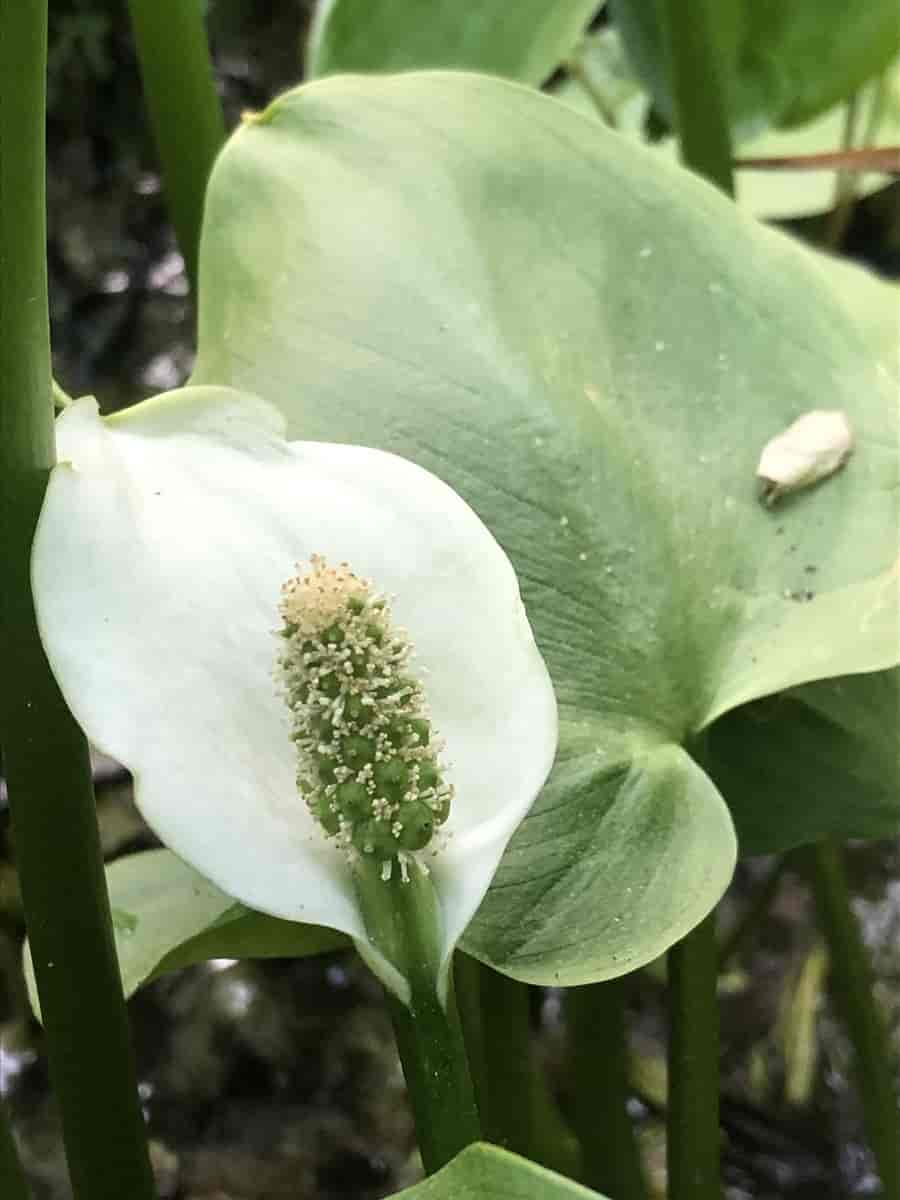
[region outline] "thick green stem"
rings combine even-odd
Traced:
[[[486,1124],[485,1115],[488,1105],[487,1080],[481,1007],[481,983],[482,963],[461,951],[456,951],[454,957],[454,980],[456,997],[470,1071],[473,1082],[477,1105],[483,1128]]]
[[[728,106],[730,25],[736,18],[732,0],[656,0],[666,53],[681,158],[688,167],[717,185],[730,196],[734,194],[731,138]]]
[[[54,452],[45,250],[44,140],[46,37],[46,4],[41,0],[19,0],[0,6],[0,446],[0,554],[4,575],[0,598],[0,651],[5,682],[0,691],[0,724],[16,858],[46,1033],[52,1081],[60,1109],[73,1190],[78,1200],[137,1200],[154,1195],[116,958],[93,797],[87,744],[60,696],[42,650],[35,623],[29,581],[30,546]]]
[[[830,980],[835,999],[852,1041],[867,1135],[877,1162],[885,1199],[900,1197],[900,1119],[894,1072],[896,1063],[890,1040],[873,994],[872,969],[856,918],[851,907],[849,890],[839,847],[827,840],[794,853],[807,871],[814,890],[820,924],[827,941],[830,961]]]
[[[357,890],[367,929],[377,950],[402,975],[409,987],[408,1004],[389,991],[389,1006],[415,1121],[420,1152],[426,1172],[433,1173],[482,1135],[451,978],[444,997],[439,996],[439,915],[431,881],[413,864],[406,882],[395,865],[390,881],[381,878],[379,863],[362,861],[356,869]],[[365,947],[361,947],[372,965],[377,966]]]
[[[526,985],[502,976],[463,953],[457,953],[455,961],[455,982],[467,1052],[485,1135],[490,1140],[512,1149],[557,1172],[577,1179],[580,1173],[580,1153],[578,1144],[560,1111],[545,1074],[531,1054],[530,1021],[531,989]]]
[[[624,1008],[626,984],[622,978],[570,989],[566,992],[566,1012],[569,1042],[570,1069],[574,1085],[574,1109],[572,1118],[582,1149],[583,1180],[591,1188],[621,1200],[646,1200],[648,1193],[634,1129],[626,1108],[629,1091],[629,1065]]]
[[[719,1018],[717,996],[718,955],[713,913],[668,952],[669,1034],[669,1096],[667,1122],[667,1152],[669,1200],[720,1200],[719,1065]]]
[[[31,1196],[19,1158],[13,1136],[2,1101],[0,1099],[0,1195],[6,1200],[30,1200]]]
[[[532,1096],[533,1064],[530,1029],[530,1000],[527,986],[482,966],[480,974],[480,999],[485,1077],[485,1098],[482,1113],[485,1136],[491,1141],[531,1159],[536,1159]]]
[[[196,291],[198,252],[206,183],[213,161],[225,138],[224,119],[214,80],[200,0],[129,0],[132,21],[150,119],[161,163],[169,210],[189,278]]]

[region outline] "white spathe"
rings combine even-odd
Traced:
[[[57,420],[59,464],[52,473],[33,549],[33,581],[39,628],[50,662],[67,702],[91,741],[133,771],[139,809],[162,841],[219,887],[250,907],[278,917],[328,926],[350,934],[372,958],[345,854],[328,841],[295,791],[295,749],[275,675],[280,587],[314,552],[350,566],[392,597],[395,620],[409,631],[437,733],[446,740],[447,779],[456,791],[441,847],[428,861],[443,914],[442,961],[446,961],[490,883],[509,838],[532,804],[551,767],[557,736],[556,705],[549,677],[527,622],[513,569],[500,546],[466,503],[435,476],[395,455],[356,446],[284,441],[281,416],[265,402],[224,388],[200,387],[169,393],[103,420],[93,399],[79,400]]]

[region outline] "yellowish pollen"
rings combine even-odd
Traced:
[[[289,580],[282,587],[281,614],[285,621],[295,626],[304,637],[314,637],[329,627],[344,613],[351,598],[367,601],[370,587],[352,572],[346,562],[335,568],[328,567],[324,557],[312,554],[308,570]]]

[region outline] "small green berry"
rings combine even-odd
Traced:
[[[376,745],[374,739],[358,735],[351,735],[342,739],[341,744],[341,750],[344,762],[354,770],[359,770],[367,764],[375,761]]]
[[[328,835],[333,835],[337,833],[340,827],[341,814],[333,810],[330,801],[323,797],[319,797],[311,807],[314,814]]]
[[[323,783],[328,784],[335,781],[335,769],[337,765],[337,761],[334,757],[317,752],[314,756],[319,777]]]
[[[371,810],[371,799],[365,786],[356,781],[346,781],[337,787],[336,797],[337,805],[343,815],[348,819],[357,819],[366,815]]]
[[[334,671],[328,674],[320,677],[318,683],[319,690],[328,698],[333,699],[339,695],[341,688],[340,680],[338,676]]]
[[[397,843],[400,849],[411,851],[419,850],[427,846],[433,835],[435,822],[435,815],[427,805],[417,801],[411,801],[401,805],[396,816],[397,823],[401,827],[397,836]]]
[[[354,827],[352,835],[352,843],[356,848],[364,853],[372,853],[385,857],[389,857],[396,851],[397,845],[388,823],[373,818],[360,822]]]
[[[434,762],[430,760],[426,760],[419,763],[418,780],[418,785],[420,790],[426,790],[434,788],[438,785],[440,778],[437,768]]]
[[[411,734],[416,735],[418,739],[417,744],[421,746],[428,746],[430,735],[430,722],[422,718],[411,718],[409,722],[409,726]]]
[[[408,785],[410,773],[408,767],[398,759],[393,759],[388,761],[376,763],[374,767],[374,776],[376,784],[380,790],[388,793],[392,798],[396,794],[402,795]]]

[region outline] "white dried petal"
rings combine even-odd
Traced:
[[[771,506],[784,494],[807,487],[832,474],[842,467],[853,449],[854,437],[847,415],[841,410],[813,410],[800,417],[785,430],[767,443],[762,452],[756,473],[761,483],[761,494],[764,501]]]

